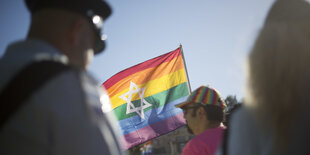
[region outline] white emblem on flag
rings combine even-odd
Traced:
[[[128,102],[127,103],[127,107],[126,114],[129,114],[135,112],[143,119],[145,119],[144,114],[144,109],[149,107],[152,106],[151,104],[147,102],[144,98],[145,87],[141,88],[138,87],[134,82],[130,82],[130,87],[129,91],[124,94],[118,97]],[[140,106],[137,106],[137,107],[131,102],[132,100],[132,95],[136,93],[138,93],[140,98]]]

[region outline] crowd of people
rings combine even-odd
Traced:
[[[10,44],[0,61],[0,71],[1,75],[0,86],[1,119],[0,130],[0,154],[6,155],[11,154],[72,154],[76,155],[93,154],[124,154],[118,142],[114,116],[102,112],[100,98],[104,93],[92,76],[88,74],[87,68],[93,56],[103,51],[105,44],[101,38],[102,24],[112,11],[107,3],[101,0],[25,0],[28,9],[31,13],[31,24],[26,40]],[[310,125],[306,122],[310,109],[309,103],[310,81],[309,59],[310,55],[310,3],[305,0],[276,0],[270,10],[262,28],[249,55],[248,62],[247,92],[243,105],[230,113],[228,124],[223,125],[225,104],[218,91],[210,86],[201,86],[191,93],[186,101],[175,106],[183,110],[189,132],[196,136],[187,143],[183,150],[182,155],[203,155],[255,155],[310,154],[307,145],[310,140],[308,136]]]

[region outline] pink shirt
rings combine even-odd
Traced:
[[[191,140],[187,143],[183,150],[182,155],[214,155],[216,152],[221,142],[223,133],[225,129],[225,127],[219,126],[221,127],[212,128],[205,131],[199,135],[198,135]]]

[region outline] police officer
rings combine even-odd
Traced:
[[[34,91],[28,91],[19,94],[30,93],[29,97],[25,98],[9,117],[1,126],[0,133],[0,154],[4,155],[11,154],[28,154],[35,155],[54,154],[83,155],[122,154],[115,130],[116,129],[114,117],[102,111],[102,105],[100,101],[101,94],[96,81],[87,72],[87,68],[94,54],[100,53],[104,47],[104,42],[101,36],[101,30],[103,22],[110,14],[111,10],[107,3],[102,0],[25,0],[28,9],[31,13],[31,25],[26,39],[9,45],[0,61],[0,94],[6,91],[7,85],[29,65],[35,62],[48,61],[56,62],[65,66],[69,66],[70,69],[63,71],[44,82]],[[49,67],[40,72],[33,70],[34,77],[39,77],[49,71]],[[36,80],[25,83],[25,85],[36,85]],[[23,90],[25,86],[21,85],[14,90]],[[1,103],[2,109],[6,110],[3,102]],[[11,97],[12,100],[19,97],[15,93],[16,97]]]

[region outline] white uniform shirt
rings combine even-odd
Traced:
[[[80,72],[71,70],[61,73],[44,84],[35,92],[31,96],[3,126],[0,130],[0,155],[15,154],[43,155],[47,154],[54,155],[85,155],[122,154],[114,129],[117,122],[113,121],[114,117],[102,112],[99,91],[99,86],[95,80],[87,73],[82,71]],[[38,61],[46,59],[57,61],[65,64],[69,63],[67,57],[59,53],[56,49],[44,42],[39,40],[30,39],[25,41],[15,43],[9,46],[3,57],[0,60],[0,93],[13,76],[17,73],[24,67],[34,61]]]

